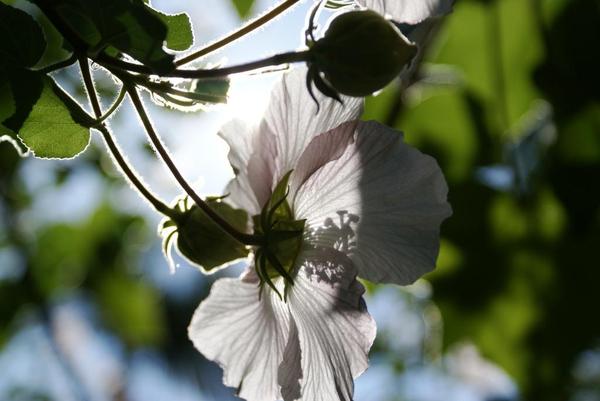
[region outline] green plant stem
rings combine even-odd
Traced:
[[[134,187],[146,198],[157,211],[172,218],[176,212],[160,200],[143,184],[141,180],[129,166],[125,158],[120,151],[111,134],[107,127],[102,123],[95,127],[100,131],[107,146],[112,156]],[[101,118],[102,114],[101,108],[94,85],[86,56],[79,56],[78,59],[86,90],[96,118]]]
[[[111,106],[104,114],[97,118],[97,124],[100,125],[116,111],[124,99],[126,94],[126,92],[125,88],[121,88],[117,97]]]
[[[80,68],[84,83],[95,117],[98,118],[102,115],[101,107],[99,101],[94,85],[87,58],[85,55],[79,55],[78,58]]]
[[[198,69],[194,70],[176,69],[163,75],[165,77],[174,77],[190,79],[205,79],[225,77],[231,75],[250,71],[271,66],[310,60],[311,56],[310,51],[306,50],[297,52],[290,52],[279,54],[262,59],[229,67],[210,69]],[[155,75],[152,70],[143,65],[132,63],[103,54],[101,54],[95,61],[111,69],[118,69],[125,72],[132,72],[147,75]]]
[[[49,65],[39,70],[38,71],[43,74],[47,74],[69,66],[73,64],[77,61],[77,56],[73,53],[68,59],[55,63],[56,64]]]
[[[300,1],[298,0],[285,0],[263,15],[259,17],[237,30],[223,38],[203,48],[180,59],[175,61],[175,66],[181,66],[191,62],[221,48],[260,27],[273,19]]]
[[[244,233],[239,231],[231,225],[217,213],[211,209],[193,189],[181,174],[163,145],[151,122],[140,97],[134,84],[126,80],[123,83],[142,122],[149,138],[155,149],[163,160],[177,181],[188,195],[204,213],[220,227],[225,232],[238,241],[246,245],[262,245],[262,239],[254,235]]]

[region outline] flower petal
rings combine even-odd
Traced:
[[[195,346],[205,357],[218,363],[224,370],[223,380],[225,385],[238,388],[239,396],[249,401],[274,401],[281,398],[277,381],[277,370],[281,361],[289,329],[288,314],[284,303],[280,301],[270,288],[264,288],[260,302],[256,275],[249,274],[242,279],[224,278],[215,282],[208,297],[198,306],[188,330],[188,334]]]
[[[429,18],[445,15],[451,12],[454,0],[357,0],[358,3],[383,15],[390,17],[396,22],[410,24],[416,24]]]
[[[270,195],[275,167],[275,161],[277,154],[275,136],[264,122],[257,126],[249,126],[238,120],[233,120],[223,126],[218,134],[229,144],[230,150],[228,155],[229,161],[236,174],[235,178],[228,184],[226,192],[230,195],[227,200],[235,206],[245,209],[251,214],[258,214]]]
[[[314,91],[320,107],[317,114],[317,105],[308,92],[306,84],[306,67],[294,69],[283,75],[282,79],[274,88],[271,95],[271,101],[268,107],[264,118],[265,122],[271,130],[276,135],[278,156],[276,178],[280,178],[290,170],[295,169],[301,156],[313,138],[334,128],[347,121],[357,120],[361,116],[363,109],[363,99],[342,96],[343,104],[325,96],[318,91]]]
[[[299,385],[302,400],[341,401],[351,401],[353,394],[353,379],[359,376],[368,366],[368,352],[374,340],[376,332],[375,322],[368,313],[362,297],[365,288],[355,279],[355,271],[350,260],[343,254],[332,249],[315,249],[302,252],[300,256],[302,265],[297,274],[293,285],[288,292],[288,305],[293,321],[286,350],[279,374],[282,394],[285,401],[297,399]]]
[[[354,140],[354,132],[358,123],[357,119],[343,123],[331,130],[318,135],[313,138],[304,150],[292,175],[290,182],[290,196],[293,198],[299,187],[317,170],[327,163],[341,157],[349,143]]]
[[[412,282],[434,267],[439,249],[439,229],[442,221],[452,213],[447,200],[447,187],[442,173],[434,159],[405,144],[400,133],[376,122],[359,122],[355,141],[349,145],[343,155],[315,172],[298,191],[294,203],[295,217],[307,219],[307,241],[316,245],[333,247],[349,255],[357,267],[359,276],[375,282],[389,282],[404,285]]]

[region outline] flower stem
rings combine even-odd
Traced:
[[[109,151],[116,162],[132,184],[151,204],[157,211],[172,218],[175,212],[158,198],[143,184],[141,180],[129,166],[125,158],[121,153],[110,132],[104,124],[100,123],[96,128],[100,131]],[[102,119],[102,112],[89,67],[87,57],[79,55],[78,59],[86,90],[96,118]]]
[[[276,17],[298,2],[300,0],[285,0],[263,15],[259,17],[237,30],[223,38],[203,48],[180,59],[175,61],[175,66],[181,66],[187,64],[212,52],[225,46],[230,43],[262,26]]]
[[[67,67],[71,65],[77,61],[77,57],[74,53],[67,59],[47,66],[37,71],[43,74],[47,74],[58,70]]]
[[[148,136],[154,147],[169,169],[177,181],[188,195],[204,213],[220,227],[225,232],[238,241],[246,245],[259,245],[262,243],[261,238],[254,235],[244,233],[239,231],[230,224],[217,213],[211,209],[193,189],[181,174],[163,145],[151,122],[135,86],[130,82],[126,80],[122,81],[143,124]]]
[[[126,92],[125,88],[121,88],[117,97],[111,106],[104,114],[99,117],[97,117],[97,124],[100,125],[116,111],[124,99],[126,94]]]
[[[176,69],[168,73],[160,75],[166,77],[174,77],[190,79],[205,79],[225,77],[226,76],[250,71],[270,66],[311,60],[311,53],[307,50],[296,52],[290,52],[279,54],[262,59],[229,67],[210,69],[198,69],[194,70]],[[155,75],[151,69],[141,64],[132,63],[103,54],[101,54],[96,61],[103,65],[126,72],[133,72],[148,75]]]

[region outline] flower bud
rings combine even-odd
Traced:
[[[163,250],[168,259],[172,272],[174,268],[174,263],[171,256],[171,251],[173,247],[191,263],[197,266],[205,273],[209,273],[224,267],[233,261],[247,256],[249,252],[247,248],[228,235],[195,204],[187,197],[181,197],[175,201],[171,217],[164,219],[159,227],[159,233],[163,239]],[[244,210],[234,208],[222,201],[221,197],[209,197],[204,200],[214,211],[224,218],[237,229],[242,232],[247,229],[248,215]]]
[[[348,12],[334,18],[324,36],[311,46],[312,66],[318,73],[322,73],[328,84],[336,91],[342,94],[358,97],[366,96],[382,88],[399,75],[403,68],[410,62],[417,52],[416,46],[410,44],[393,24],[374,11],[366,10]],[[313,74],[313,78],[319,88],[318,78]]]

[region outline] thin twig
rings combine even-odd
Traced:
[[[74,53],[67,59],[47,66],[37,71],[43,74],[47,74],[69,66],[73,64],[77,61],[77,57],[75,53]]]
[[[196,69],[192,70],[182,69],[177,69],[160,75],[164,77],[174,77],[190,79],[205,79],[225,77],[231,75],[250,71],[271,66],[304,61],[308,61],[311,58],[309,50],[295,52],[290,52],[279,54],[262,59],[229,67],[210,69]],[[113,69],[118,69],[122,71],[137,73],[147,75],[156,75],[153,71],[145,65],[133,63],[120,59],[109,56],[105,54],[101,54],[95,60],[100,64]]]
[[[132,184],[152,205],[157,211],[167,216],[172,217],[175,212],[148,190],[141,180],[129,166],[125,158],[121,153],[110,132],[106,126],[101,123],[96,127],[101,133],[109,151],[116,162]],[[79,62],[86,90],[96,118],[101,118],[102,114],[101,108],[93,82],[93,81],[86,56],[79,56]]]
[[[198,194],[193,189],[180,172],[176,166],[162,143],[151,122],[140,97],[134,84],[125,80],[123,83],[126,87],[127,91],[138,114],[146,130],[147,134],[155,149],[163,160],[177,181],[188,195],[206,215],[218,225],[222,230],[241,243],[248,245],[262,245],[262,239],[254,235],[244,233],[239,231],[206,204]]]
[[[175,66],[181,66],[189,63],[231,43],[236,40],[260,27],[273,19],[300,1],[298,0],[284,0],[273,8],[273,9],[232,33],[221,39],[199,50],[180,59],[175,61]]]
[[[115,112],[118,108],[124,99],[126,94],[126,92],[125,88],[121,88],[117,97],[109,109],[101,116],[97,118],[97,125],[101,124]]]

